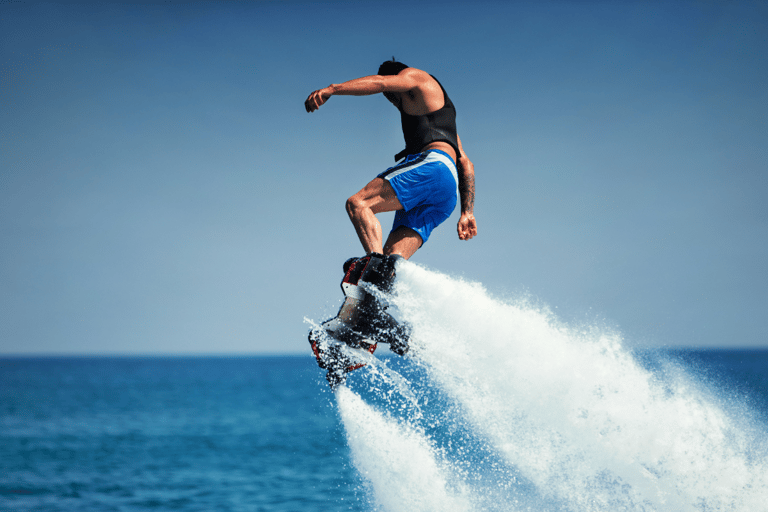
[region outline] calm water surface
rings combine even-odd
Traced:
[[[255,357],[251,358],[69,358],[0,359],[0,510],[124,511],[133,510],[348,510],[354,507],[358,479],[346,463],[344,434],[313,359],[306,357]]]

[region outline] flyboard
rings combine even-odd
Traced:
[[[351,258],[343,264],[344,275],[341,284],[345,299],[337,315],[311,330],[308,339],[320,367],[328,371],[326,377],[332,389],[345,382],[347,373],[365,366],[363,355],[374,353],[378,343],[387,343],[392,351],[403,356],[408,350],[410,326],[400,323],[387,312],[387,297],[391,291],[395,275],[395,264],[402,257],[398,255],[385,256],[376,252],[360,258]]]

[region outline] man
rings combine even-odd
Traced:
[[[459,239],[468,241],[478,233],[473,211],[475,189],[473,164],[465,154],[456,130],[454,106],[439,82],[426,72],[393,60],[382,63],[377,75],[363,77],[327,87],[311,93],[305,102],[307,112],[314,112],[333,95],[350,95],[361,96],[382,93],[400,112],[406,148],[395,157],[397,165],[380,174],[354,195],[347,200],[346,209],[367,254],[399,255],[408,260],[427,240],[432,230],[447,219],[455,208],[457,185],[460,197],[461,213],[457,228]],[[396,210],[395,222],[385,244],[382,243],[382,227],[374,214]]]

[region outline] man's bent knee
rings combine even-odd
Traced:
[[[361,200],[358,194],[356,194],[347,199],[345,206],[347,212],[350,217],[352,217],[363,209],[365,208],[365,201]]]
[[[346,203],[346,210],[350,216],[365,210],[369,210],[375,214],[385,212],[399,210],[403,208],[395,192],[390,183],[383,179],[377,177],[366,185],[366,186],[348,199]]]

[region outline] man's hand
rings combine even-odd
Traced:
[[[458,149],[461,155],[457,163],[458,177],[458,186],[461,204],[461,214],[457,227],[458,235],[461,240],[468,240],[477,235],[477,227],[475,218],[473,213],[475,194],[475,183],[474,166],[466,154],[462,146],[461,140],[457,134]]]
[[[476,221],[474,215],[471,213],[464,212],[462,213],[457,226],[458,235],[461,240],[468,240],[472,238],[477,235],[477,230]]]
[[[327,87],[322,89],[314,91],[315,92],[311,93],[305,102],[305,106],[307,113],[312,112],[316,110],[328,100],[332,94],[332,91],[330,87]]]

